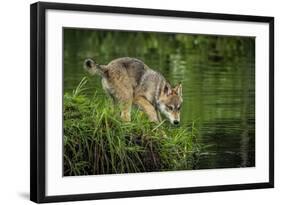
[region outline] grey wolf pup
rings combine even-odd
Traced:
[[[102,84],[103,88],[110,97],[112,97],[113,101],[121,106],[121,118],[125,121],[131,121],[131,108],[133,104],[137,106],[148,115],[149,120],[155,122],[161,121],[161,113],[169,120],[171,124],[179,124],[180,120],[180,113],[181,105],[183,101],[182,96],[182,86],[180,83],[173,88],[167,80],[159,73],[151,69],[140,60],[128,57],[122,57],[124,58],[119,58],[112,61],[106,65],[98,65],[93,59],[86,59],[84,63],[84,67],[91,75],[97,74],[102,77]]]

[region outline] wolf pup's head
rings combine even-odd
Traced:
[[[180,120],[180,113],[181,105],[183,101],[182,96],[182,86],[180,82],[178,85],[173,88],[170,87],[170,85],[166,84],[163,88],[160,94],[159,99],[157,103],[158,104],[158,108],[163,115],[167,118],[169,119],[170,123],[175,125],[179,124]]]

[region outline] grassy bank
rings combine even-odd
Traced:
[[[65,93],[64,98],[64,175],[83,175],[104,174],[127,173],[157,171],[180,170],[192,169],[200,152],[200,146],[196,141],[196,130],[193,123],[188,127],[173,127],[164,121],[159,124],[152,123],[148,121],[144,113],[136,109],[133,109],[131,122],[127,123],[122,122],[119,116],[120,110],[112,106],[111,102],[107,99],[101,99],[95,96],[91,97],[83,96],[83,90],[87,81],[83,80],[72,93]]]

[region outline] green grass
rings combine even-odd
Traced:
[[[65,93],[64,98],[64,176],[70,176],[83,175],[104,174],[127,173],[158,171],[182,170],[193,169],[195,163],[200,153],[200,145],[196,141],[196,130],[193,123],[187,127],[175,127],[164,121],[159,124],[149,122],[145,114],[136,109],[133,109],[131,122],[127,123],[123,122],[120,118],[120,110],[112,105],[108,99],[101,99],[96,96],[90,97],[83,95],[83,91],[85,90],[86,80],[82,80],[73,93]]]

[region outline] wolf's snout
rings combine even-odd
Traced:
[[[179,123],[179,121],[177,120],[175,120],[172,122],[176,125],[180,124]]]
[[[86,59],[84,62],[84,67],[85,69],[89,69],[93,67],[95,63],[92,59]]]

